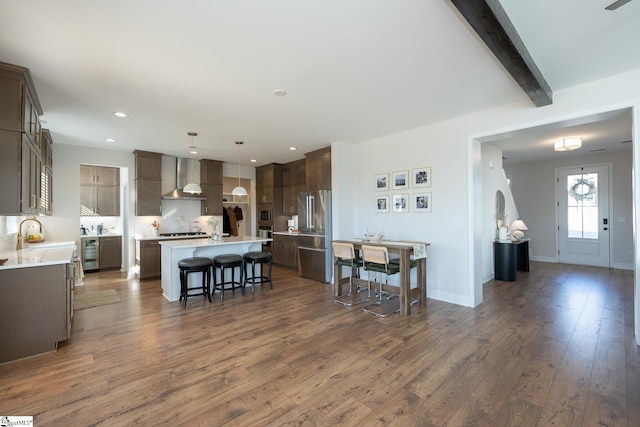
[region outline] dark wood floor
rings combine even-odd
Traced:
[[[191,298],[186,309],[162,298],[159,281],[126,280],[121,273],[89,273],[78,293],[115,288],[121,299],[119,303],[75,311],[72,339],[61,345],[57,352],[0,365],[0,415],[33,415],[36,425],[203,425],[272,426],[291,425],[495,426],[512,425],[544,426],[559,425],[640,426],[640,356],[633,335],[633,272],[618,270],[531,262],[531,273],[519,274],[519,282],[488,282],[484,287],[484,303],[475,309],[429,300],[426,309],[407,318],[396,315],[383,319],[332,302],[330,286],[298,277],[291,271],[274,268],[274,290],[257,289],[255,295],[226,294],[225,301],[205,302],[199,297]]]

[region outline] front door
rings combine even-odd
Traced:
[[[562,169],[556,171],[558,189],[558,258],[560,263],[576,264],[609,267],[610,228],[609,219],[609,166],[605,165]]]

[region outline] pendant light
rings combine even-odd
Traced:
[[[200,185],[194,182],[194,151],[195,153],[194,137],[198,135],[196,132],[188,132],[188,135],[191,136],[191,144],[190,148],[191,156],[191,182],[189,183],[183,188],[183,192],[191,194],[201,194],[202,192]]]
[[[248,194],[247,190],[243,187],[241,186],[240,181],[240,147],[243,143],[243,141],[236,141],[235,143],[238,147],[238,186],[233,189],[232,191],[232,195],[235,196],[244,196],[248,195]]]

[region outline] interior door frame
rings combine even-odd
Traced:
[[[559,254],[560,248],[560,210],[559,175],[560,170],[598,167],[607,166],[607,188],[608,204],[607,209],[609,246],[608,247],[608,269],[612,266],[614,243],[614,237],[612,231],[613,222],[612,220],[613,190],[612,186],[613,176],[613,164],[609,162],[570,166],[560,167],[554,168],[554,179],[556,180],[555,191],[555,202],[556,206],[555,225],[555,262],[560,262],[560,258]],[[601,227],[602,223],[597,226]]]

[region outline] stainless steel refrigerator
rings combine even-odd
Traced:
[[[331,229],[331,193],[328,189],[308,192],[298,193],[298,228],[299,232],[298,243],[298,265],[299,275],[305,277],[324,282],[330,281],[332,272]]]

